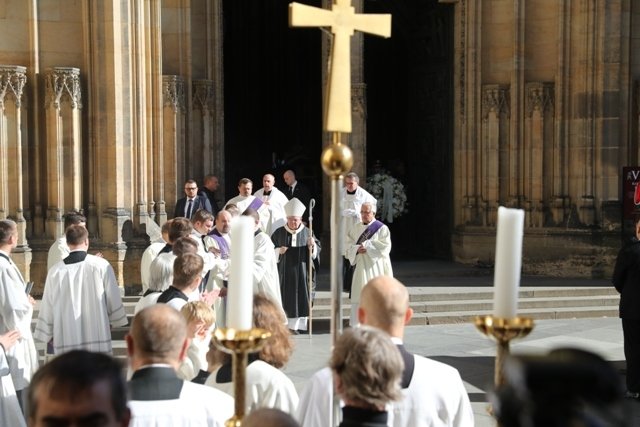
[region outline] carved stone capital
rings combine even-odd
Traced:
[[[82,109],[81,97],[80,68],[64,67],[55,67],[46,69],[45,74],[45,107],[48,108],[52,105],[55,109],[59,109],[61,102],[68,101],[73,109]]]
[[[366,117],[366,83],[353,83],[352,86],[351,94],[352,112],[363,117]]]
[[[531,82],[526,84],[525,88],[526,92],[526,111],[527,117],[531,117],[534,111],[539,111],[543,113],[548,112],[553,113],[554,109],[554,84],[546,82]]]
[[[163,75],[163,105],[173,108],[174,112],[185,110],[185,97],[184,80],[181,76],[175,75]]]
[[[486,119],[490,113],[494,113],[497,115],[504,113],[508,115],[509,113],[509,85],[495,85],[483,85],[482,90],[482,113],[483,119]]]
[[[198,109],[202,111],[214,111],[214,80],[202,80],[194,80],[192,85],[193,99],[193,105],[194,109]]]
[[[18,66],[0,65],[0,109],[4,109],[4,101],[7,97],[11,97],[14,101],[17,107],[20,108],[23,90],[26,80],[26,67]]]

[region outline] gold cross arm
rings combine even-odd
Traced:
[[[333,37],[330,61],[330,69],[327,87],[327,95],[325,115],[325,131],[340,132],[350,133],[352,129],[351,118],[351,83],[350,60],[350,38],[356,30],[384,37],[389,37],[391,33],[391,14],[356,14],[349,0],[337,0],[332,6],[331,10],[319,8],[298,3],[290,3],[289,8],[289,25],[293,27],[330,27]]]

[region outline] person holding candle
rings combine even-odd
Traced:
[[[354,225],[347,234],[345,253],[347,260],[354,268],[351,286],[351,308],[350,325],[354,326],[358,324],[357,311],[360,299],[360,293],[369,280],[380,275],[394,276],[390,259],[391,239],[389,228],[380,221],[375,219],[376,203],[364,202],[359,209],[362,217],[362,221]]]
[[[620,250],[617,257],[612,278],[613,285],[620,294],[619,313],[622,324],[625,357],[626,361],[626,381],[627,391],[626,396],[633,399],[640,400],[640,214],[634,218],[634,235]]]

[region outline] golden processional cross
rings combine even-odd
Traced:
[[[291,3],[289,7],[289,25],[295,27],[329,27],[333,36],[330,60],[330,69],[327,87],[327,94],[324,126],[326,131],[350,133],[352,129],[351,118],[351,89],[350,46],[351,38],[355,30],[388,38],[391,33],[391,15],[385,14],[356,14],[350,0],[335,0],[331,10],[324,9],[297,3]]]

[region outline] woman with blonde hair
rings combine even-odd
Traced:
[[[275,408],[288,413],[295,411],[298,403],[298,396],[292,381],[279,369],[285,366],[288,361],[293,350],[293,344],[282,311],[279,306],[263,294],[255,294],[254,299],[253,314],[254,326],[271,332],[271,336],[259,353],[249,355],[249,363],[246,373],[247,386],[246,393],[247,413],[260,407]],[[227,354],[221,366],[212,372],[205,384],[219,389],[233,396],[232,370],[230,358]],[[210,363],[218,358],[219,354],[210,351],[209,356]]]

